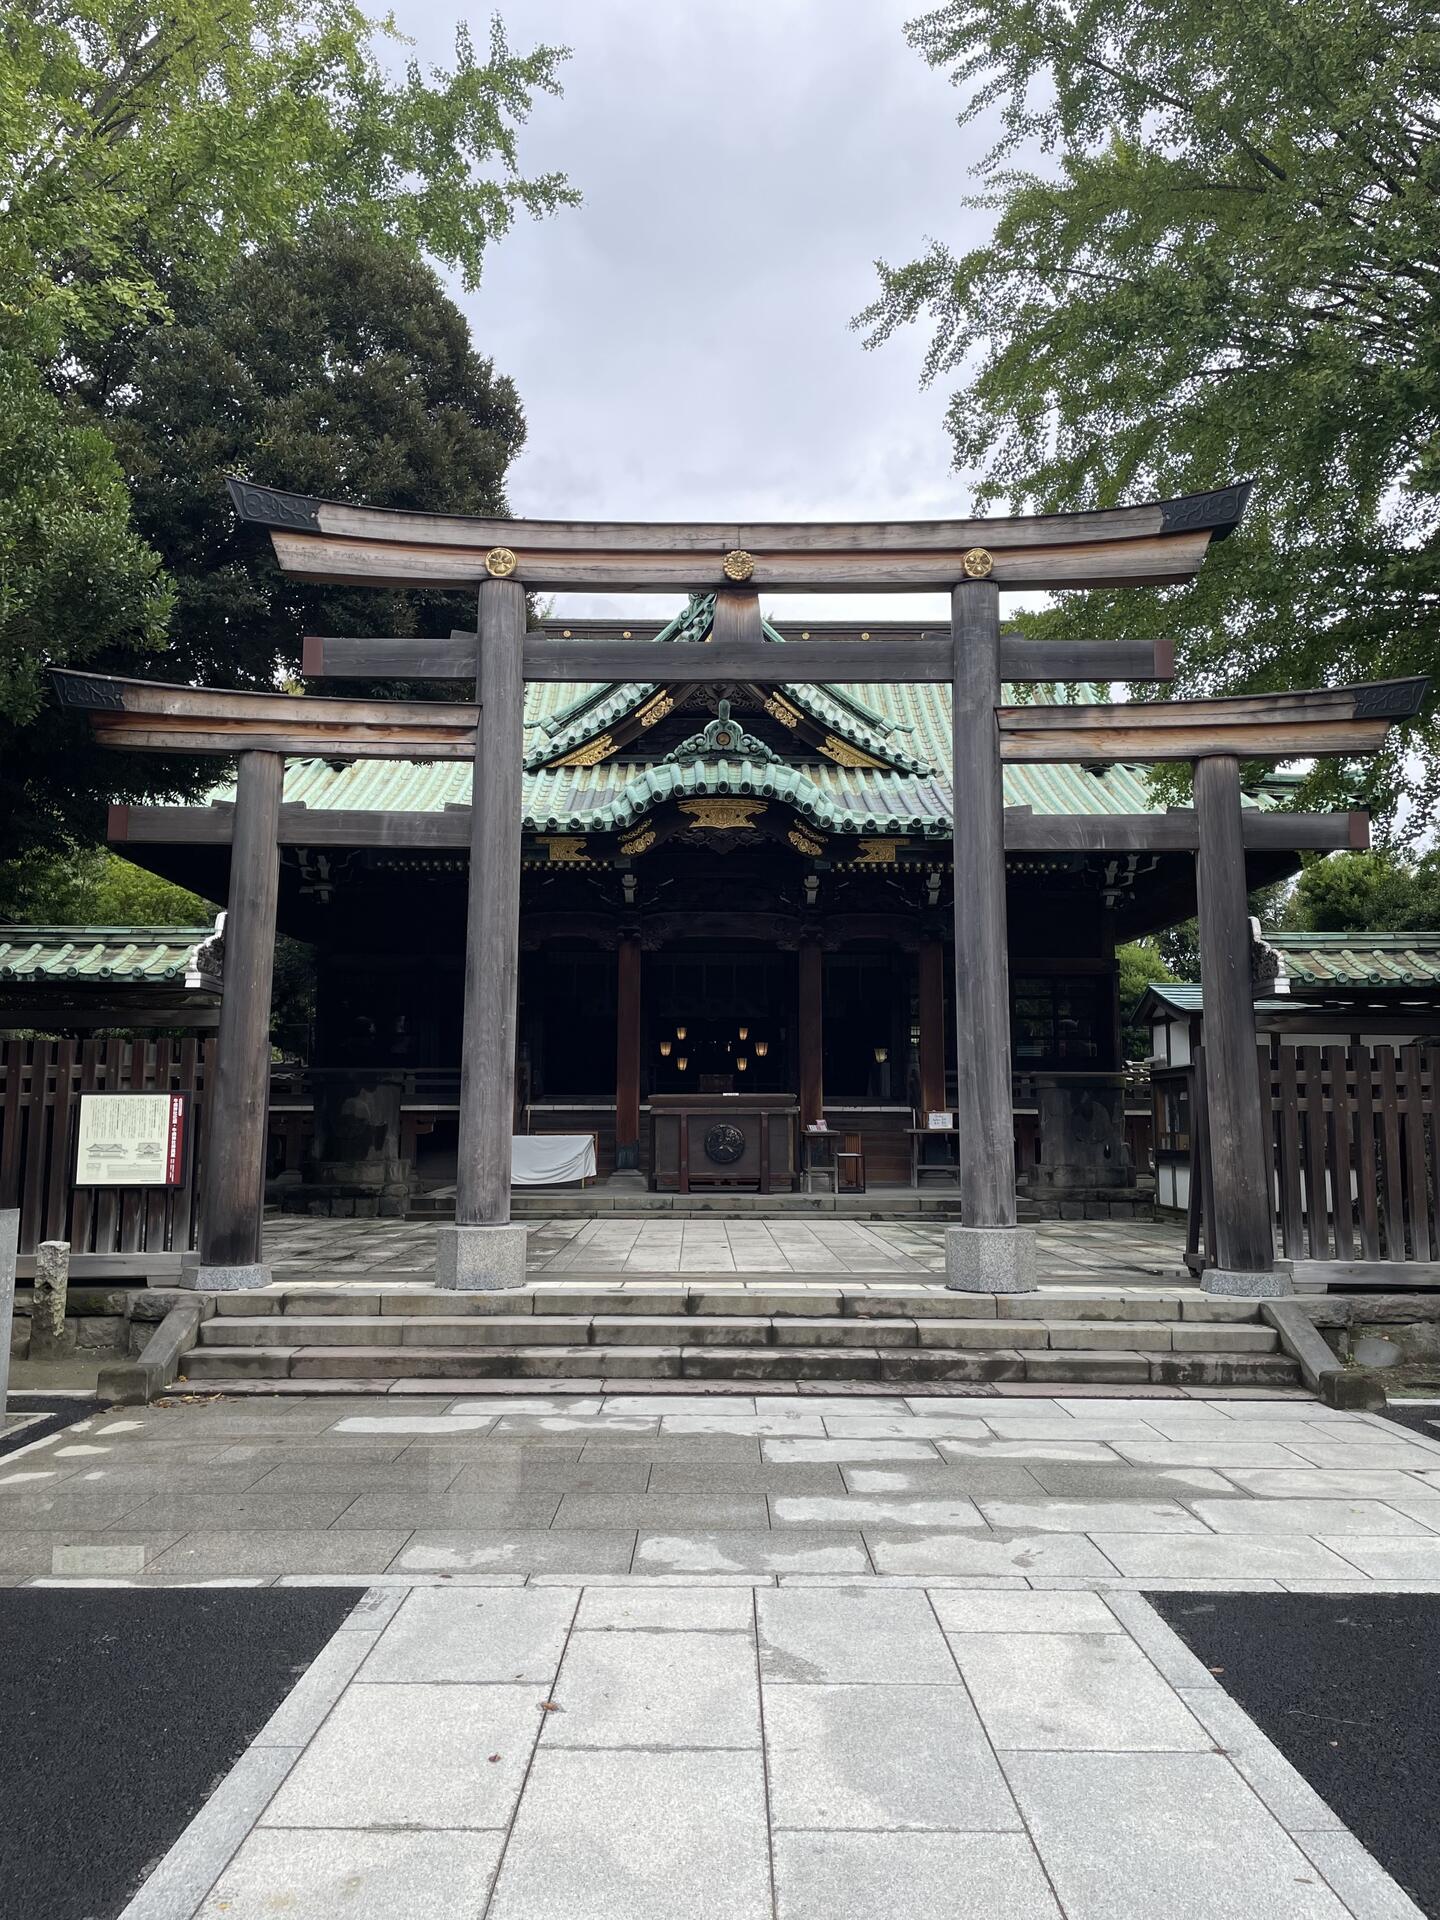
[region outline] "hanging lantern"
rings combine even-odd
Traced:
[[[688,1057],[683,1054],[677,1057],[676,1062],[677,1069],[682,1072],[686,1071],[688,1067]]]
[[[672,1042],[668,1037],[660,1041],[659,1046],[659,1050],[662,1057],[669,1057],[672,1051]]]
[[[742,1055],[737,1057],[735,1063],[738,1071],[745,1072],[748,1068],[748,1057]]]
[[[768,1039],[758,1039],[755,1043],[754,1050],[757,1057],[764,1058],[768,1054],[769,1044]]]
[[[681,1024],[676,1026],[675,1036],[678,1040],[683,1041],[687,1038],[688,1029],[686,1025]]]
[[[748,1040],[749,1036],[750,1030],[748,1025],[740,1025],[738,1029],[738,1039],[743,1042]]]
[[[873,1050],[874,1059],[877,1064],[885,1064],[888,1060],[889,1052],[888,1047],[880,1045],[876,1045]]]

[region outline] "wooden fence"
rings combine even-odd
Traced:
[[[1440,1282],[1440,1198],[1440,1118],[1437,1114],[1440,1050],[1437,1046],[1291,1046],[1279,1041],[1260,1047],[1257,1060],[1270,1144],[1277,1255],[1300,1264],[1321,1263],[1337,1271],[1315,1275],[1330,1280],[1398,1277],[1399,1265],[1430,1270],[1405,1276]],[[1196,1050],[1192,1090],[1194,1138],[1187,1259],[1192,1267],[1215,1264],[1210,1128],[1214,1121],[1205,1094],[1204,1046]]]
[[[177,1271],[181,1253],[196,1246],[199,1214],[197,1178],[203,1152],[206,1087],[213,1064],[215,1040],[163,1039],[0,1040],[0,1208],[19,1207],[22,1272],[42,1239],[69,1239],[76,1275],[131,1277]],[[80,1094],[87,1092],[182,1092],[191,1095],[184,1185],[171,1188],[76,1188],[73,1183]]]

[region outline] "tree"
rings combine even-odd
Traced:
[[[1292,929],[1306,931],[1406,931],[1440,928],[1440,855],[1433,851],[1412,864],[1390,852],[1344,852],[1310,862],[1300,876],[1284,925]]]
[[[1128,1060],[1144,1060],[1151,1054],[1151,1035],[1147,1028],[1136,1025],[1134,1019],[1137,1006],[1149,984],[1176,981],[1155,939],[1143,939],[1122,944],[1116,948],[1119,999],[1124,1057]]]
[[[0,577],[0,857],[42,838],[54,845],[94,827],[94,780],[72,802],[57,760],[75,741],[46,708],[45,668],[64,661],[141,673],[161,667],[171,591],[158,560],[129,522],[121,471],[86,403],[109,396],[151,332],[180,310],[213,299],[254,254],[340,212],[355,231],[452,265],[473,286],[487,248],[522,210],[540,215],[577,198],[558,175],[523,176],[515,139],[537,93],[558,91],[559,48],[513,54],[496,19],[483,56],[460,27],[452,69],[387,74],[379,54],[398,35],[345,0],[171,0],[160,10],[116,0],[37,0],[0,18]],[[131,784],[159,793],[183,791],[175,767],[131,765]]]
[[[215,780],[215,764],[120,756],[93,746],[85,720],[44,700],[42,666],[58,656],[171,680],[265,687],[298,670],[304,631],[441,632],[474,619],[474,601],[462,595],[370,595],[288,581],[275,567],[267,542],[238,533],[222,482],[227,472],[253,473],[278,486],[399,506],[503,514],[505,469],[524,439],[524,420],[512,384],[473,350],[463,316],[407,243],[324,218],[299,237],[260,249],[215,289],[178,288],[173,319],[139,330],[74,394],[104,426],[103,444],[133,496],[134,551],[164,561],[168,614],[163,655],[127,658],[87,621],[88,594],[79,592],[56,627],[35,626],[24,665],[32,680],[22,726],[0,734],[0,853],[38,841],[81,843],[101,837],[105,803],[160,793],[192,798]]]
[[[205,927],[213,924],[218,909],[213,903],[102,848],[88,848],[75,853],[33,853],[0,872],[0,918],[36,925]]]
[[[1176,638],[1182,691],[1201,693],[1329,684],[1433,670],[1440,542],[1440,221],[1440,38],[1428,0],[995,0],[950,0],[909,27],[911,42],[963,92],[962,125],[998,107],[1002,136],[979,166],[980,204],[995,211],[993,239],[958,258],[939,242],[906,267],[880,266],[881,294],[861,320],[874,344],[923,314],[935,327],[925,376],[959,376],[948,414],[957,468],[976,474],[979,503],[1058,511],[1209,488],[1252,475],[1257,483],[1246,521],[1189,587],[1142,594],[1073,594],[1033,623],[1048,636]],[[1440,796],[1437,684],[1423,714],[1362,774],[1365,796],[1384,814],[1408,788],[1417,829]],[[1322,762],[1299,799],[1349,796],[1351,772]]]

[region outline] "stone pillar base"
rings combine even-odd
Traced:
[[[487,1291],[517,1288],[525,1285],[527,1230],[522,1224],[497,1225],[441,1225],[438,1234],[436,1284],[438,1288],[465,1291]]]
[[[1205,1292],[1221,1296],[1271,1298],[1291,1295],[1294,1290],[1290,1274],[1283,1270],[1233,1270],[1210,1267],[1201,1274],[1201,1284]]]
[[[271,1267],[262,1263],[204,1265],[198,1255],[186,1255],[182,1260],[182,1267],[177,1283],[179,1287],[196,1291],[213,1292],[241,1291],[268,1286],[273,1282]]]
[[[644,1174],[636,1167],[617,1167],[606,1178],[602,1184],[608,1189],[619,1189],[644,1192],[648,1190],[648,1183]]]
[[[982,1293],[1018,1293],[1036,1290],[1036,1235],[1027,1228],[1013,1227],[989,1228],[954,1226],[946,1228],[946,1287],[951,1290]]]

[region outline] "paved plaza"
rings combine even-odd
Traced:
[[[1440,1593],[1440,1443],[1381,1418],[1326,1410],[1306,1396],[1158,1390],[1127,1395],[933,1396],[470,1395],[447,1399],[215,1398],[97,1416],[0,1461],[0,1581],[38,1589],[209,1586],[353,1586],[356,1607],[125,1909],[127,1920],[341,1920],[912,1920],[1345,1920],[1412,1920],[1419,1911],[1155,1612],[1145,1592]]]
[[[549,1217],[528,1222],[527,1268],[531,1278],[644,1276],[670,1279],[701,1274],[828,1276],[861,1275],[937,1275],[944,1272],[944,1222],[902,1218],[864,1221],[791,1214],[777,1217]],[[279,1280],[316,1274],[356,1277],[375,1272],[418,1276],[434,1272],[438,1224],[426,1221],[354,1220],[271,1215],[265,1225],[264,1255]],[[1055,1283],[1140,1282],[1183,1275],[1184,1230],[1177,1222],[1054,1221],[1035,1225],[1040,1277]]]

